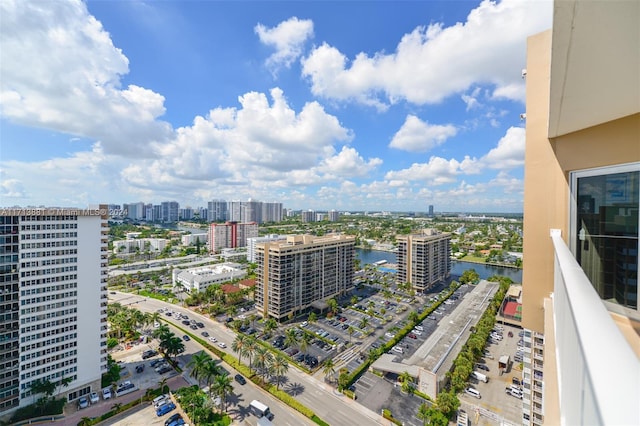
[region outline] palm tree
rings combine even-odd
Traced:
[[[419,407],[418,411],[417,416],[419,419],[423,420],[423,426],[427,426],[429,424],[430,414],[430,409],[427,405],[426,403],[422,403]]]
[[[308,333],[303,333],[299,342],[299,348],[301,352],[306,353],[307,350],[310,343],[312,339],[311,335],[307,334]]]
[[[164,390],[167,385],[167,379],[168,378],[164,377],[158,382],[158,386],[159,388],[161,393],[164,393]]]
[[[316,322],[317,320],[317,316],[315,312],[310,312],[307,320],[309,324],[312,324]]]
[[[209,390],[210,398],[213,392],[212,385],[215,381],[217,376],[219,376],[222,372],[220,366],[213,360],[211,359],[203,365],[202,377],[206,383]]]
[[[273,357],[271,353],[267,349],[262,346],[257,346],[256,349],[255,360],[256,368],[262,370],[262,376],[263,380],[269,370]]]
[[[419,314],[415,311],[411,311],[408,316],[409,323],[410,322],[414,324],[416,323],[419,317]]]
[[[222,405],[222,411],[226,413],[226,400],[229,395],[233,393],[232,380],[229,375],[225,374],[219,374],[215,376],[215,377],[210,387],[215,395],[220,397]]]
[[[355,329],[351,326],[349,326],[347,331],[348,333],[350,338],[349,343],[351,343],[352,336],[355,331]]]
[[[369,320],[368,318],[363,316],[359,324],[359,328],[363,330],[363,331],[366,329],[369,324]]]
[[[285,336],[284,343],[285,345],[291,347],[297,347],[299,343],[300,340],[298,336],[297,331],[295,328],[290,328],[285,332]]]
[[[242,334],[237,334],[235,339],[232,343],[232,350],[237,353],[238,353],[238,359],[241,364],[241,359],[244,354],[246,347],[246,343],[248,338],[246,335]]]
[[[325,374],[325,378],[330,377],[330,381],[334,379],[335,371],[335,366],[334,362],[332,358],[327,358],[323,364],[323,373]]]
[[[264,322],[264,330],[265,334],[269,334],[278,327],[277,321],[273,318],[270,318]]]
[[[351,305],[355,305],[358,301],[358,297],[355,295],[353,295],[350,300],[351,301]]]
[[[189,362],[187,363],[187,367],[191,368],[191,376],[200,382],[203,377],[205,370],[207,362],[208,363],[212,360],[209,354],[205,353],[204,351],[200,351],[192,356]]]
[[[254,337],[252,336],[251,336],[246,339],[244,353],[249,359],[249,367],[251,372],[252,366],[252,361],[253,357],[256,353],[256,352],[258,345]]]
[[[160,347],[168,357],[176,356],[184,351],[184,344],[180,338],[176,336],[173,336],[160,343]]]
[[[276,354],[271,363],[271,368],[272,374],[276,379],[276,388],[279,389],[279,384],[283,377],[287,373],[289,368],[289,364],[286,358],[281,354]]]
[[[405,370],[399,377],[399,378],[402,382],[402,391],[410,394],[413,389],[413,378],[408,371]]]

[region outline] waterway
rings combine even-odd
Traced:
[[[460,276],[465,271],[469,269],[473,269],[477,272],[481,279],[486,279],[494,275],[499,275],[509,277],[516,283],[522,283],[522,270],[520,269],[460,261],[452,261],[451,275],[456,276]],[[395,253],[388,252],[384,251],[372,250],[356,249],[356,255],[362,264],[369,264],[384,260],[390,263],[397,263],[397,258]]]

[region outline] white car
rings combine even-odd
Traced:
[[[93,404],[99,402],[99,396],[97,392],[91,392],[89,398],[91,403]]]
[[[393,351],[397,353],[403,354],[404,352],[404,351],[401,347],[397,346],[395,346],[392,348],[392,352]]]
[[[102,391],[104,400],[109,399],[112,397],[112,393],[110,388],[104,388]]]
[[[413,329],[412,332],[417,335],[421,335],[422,333],[421,331],[417,329]]]
[[[223,342],[218,342],[218,346],[222,348],[226,348],[226,344]]]
[[[207,339],[210,341],[215,343],[218,340],[213,336],[211,336]]]

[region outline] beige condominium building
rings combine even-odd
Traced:
[[[332,234],[320,237],[308,235],[299,235],[287,236],[286,240],[265,242],[256,244],[255,256],[257,280],[255,290],[255,299],[259,312],[265,317],[272,317],[278,320],[286,319],[292,315],[296,315],[310,308],[315,304],[345,293],[353,287],[355,246],[355,236]]]
[[[555,1],[552,30],[529,37],[526,70],[526,133],[524,213],[523,318],[525,350],[523,360],[524,396],[523,425],[640,425],[640,314],[638,310],[638,244],[640,183],[640,1]]]
[[[397,268],[396,283],[401,284],[409,282],[417,292],[424,292],[436,285],[445,281],[450,277],[451,265],[450,233],[440,233],[433,229],[426,229],[421,234],[403,235],[396,236],[397,248]]]
[[[107,297],[108,227],[106,206],[88,209],[68,208],[0,208],[0,416],[7,414],[16,408],[31,404],[44,395],[32,393],[32,383],[48,381],[57,385],[59,396],[72,401],[92,391],[100,391],[101,374],[106,372],[107,358]],[[64,378],[71,381],[65,386],[61,385]]]

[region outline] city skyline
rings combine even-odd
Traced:
[[[211,199],[276,200],[294,210],[385,211],[425,211],[433,204],[439,212],[522,212],[524,148],[524,78],[527,36],[551,27],[551,2],[504,1],[500,2],[340,2],[255,2],[169,2],[2,2],[0,81],[1,97],[0,206],[50,205],[77,206],[145,200],[177,200],[181,206],[205,206]]]

